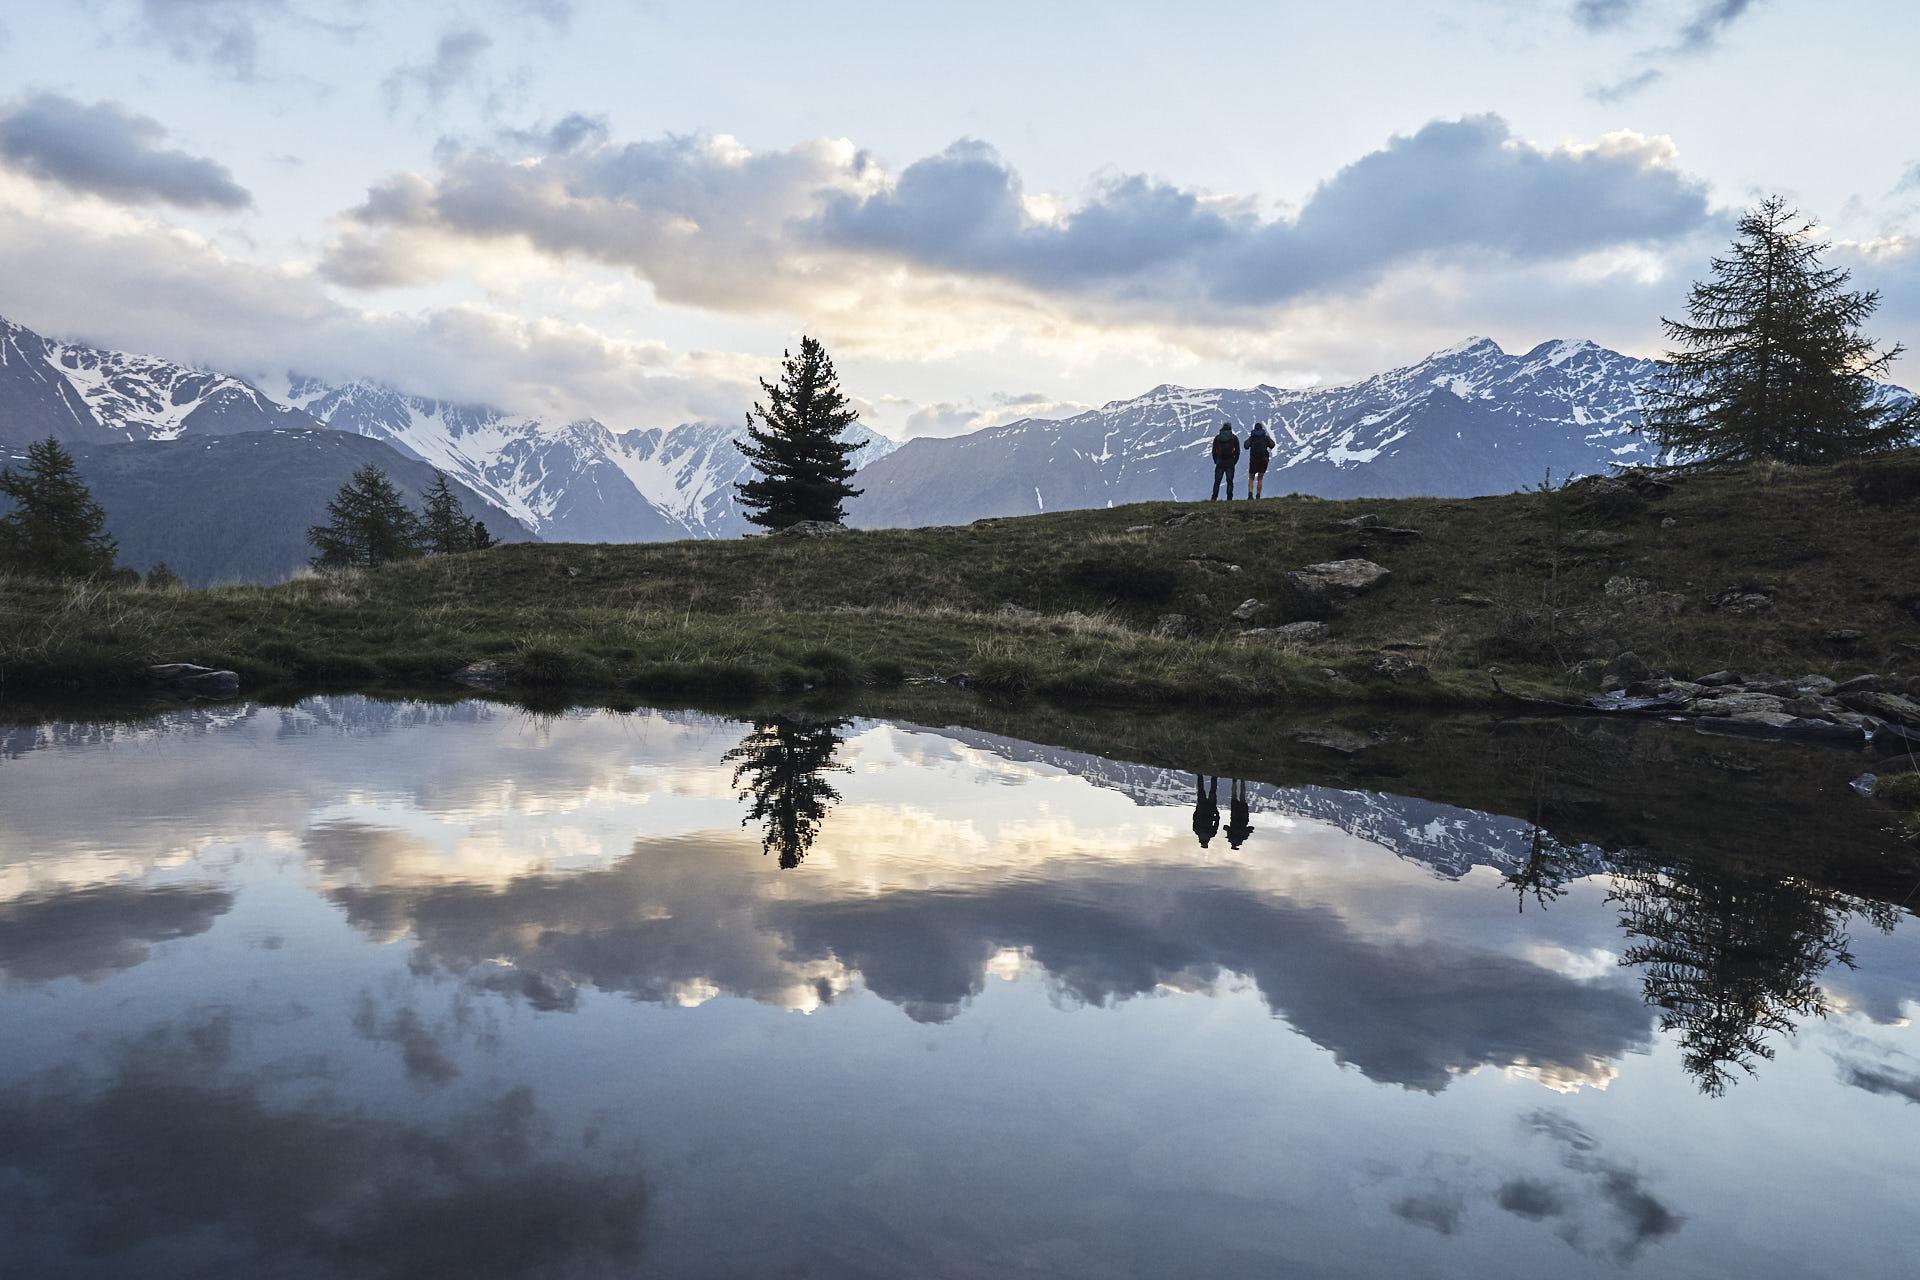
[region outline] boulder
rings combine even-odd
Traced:
[[[1347,519],[1340,520],[1335,522],[1338,526],[1356,530],[1373,528],[1382,524],[1379,516],[1371,514],[1364,514]]]
[[[1186,615],[1176,613],[1163,615],[1157,619],[1152,628],[1152,635],[1164,637],[1183,637],[1191,635],[1196,628],[1192,619]]]
[[[1578,550],[1602,550],[1614,548],[1624,544],[1627,540],[1626,535],[1613,531],[1589,529],[1577,529],[1565,534],[1562,541],[1566,548]]]
[[[1912,729],[1920,729],[1920,703],[1901,695],[1885,692],[1861,691],[1840,695],[1837,700],[1846,708],[1877,717],[1890,723]]]
[[[772,536],[799,538],[812,538],[827,537],[850,532],[844,524],[826,521],[804,520],[775,531]]]
[[[1425,665],[1401,653],[1383,653],[1372,659],[1367,668],[1374,675],[1384,677],[1397,683],[1424,680],[1431,674]]]
[[[169,692],[197,697],[220,698],[237,696],[239,689],[239,676],[231,670],[213,669],[189,663],[155,664],[146,668],[145,676],[149,683],[161,686]]]
[[[452,673],[449,678],[456,683],[478,688],[494,688],[510,683],[514,675],[513,669],[506,663],[495,659],[481,659],[469,663]]]
[[[1575,663],[1567,668],[1566,675],[1570,682],[1581,687],[1596,687],[1603,677],[1607,666],[1606,660],[1599,658],[1590,658]]]
[[[1771,595],[1763,592],[1736,589],[1721,592],[1712,597],[1712,604],[1717,609],[1738,616],[1750,616],[1771,610],[1775,606]]]
[[[1318,642],[1327,638],[1332,630],[1326,623],[1318,621],[1299,621],[1272,628],[1255,628],[1241,633],[1239,639],[1246,641],[1257,641],[1279,644],[1301,644]]]
[[[1163,527],[1178,527],[1189,523],[1193,518],[1192,513],[1182,512],[1167,517],[1161,523]]]
[[[1882,687],[1881,677],[1870,673],[1860,675],[1838,683],[1832,691],[1834,695],[1856,692],[1868,692],[1879,691]]]
[[[1630,651],[1619,654],[1604,666],[1601,677],[1602,688],[1610,690],[1621,689],[1640,681],[1646,680],[1654,674],[1647,663],[1636,654]]]
[[[1256,599],[1250,598],[1244,601],[1231,612],[1230,617],[1236,621],[1245,623],[1254,621],[1267,610],[1267,605]]]
[[[1653,590],[1653,585],[1649,580],[1622,575],[1608,577],[1604,586],[1604,594],[1615,598],[1644,596]]]
[[[1722,670],[1696,677],[1693,682],[1711,688],[1738,685],[1744,683],[1744,677],[1739,673],[1729,670]]]
[[[1356,594],[1379,586],[1391,577],[1391,571],[1383,566],[1366,559],[1348,559],[1309,565],[1288,575],[1289,580],[1301,580],[1311,589],[1344,594]]]
[[[1785,714],[1787,699],[1771,694],[1729,689],[1714,696],[1697,699],[1691,709],[1702,715],[1728,718],[1751,714]]]
[[[1818,697],[1827,697],[1836,692],[1838,687],[1837,682],[1828,677],[1815,674],[1806,674],[1791,683],[1798,693]]]

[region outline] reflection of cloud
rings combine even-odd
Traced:
[[[205,885],[146,886],[117,884],[33,895],[0,904],[0,969],[17,979],[40,982],[65,977],[96,979],[143,963],[152,944],[203,933],[234,904],[233,894]]]
[[[1464,1196],[1455,1188],[1440,1187],[1422,1193],[1401,1198],[1391,1205],[1391,1212],[1407,1221],[1449,1236],[1456,1233],[1465,1208]]]
[[[1328,908],[1301,904],[1236,880],[1234,870],[1148,865],[1115,880],[1030,881],[966,887],[953,881],[823,900],[736,875],[741,841],[718,838],[653,841],[607,870],[520,876],[503,885],[342,886],[331,893],[357,927],[382,938],[413,931],[421,960],[466,975],[479,987],[523,994],[541,1007],[571,1008],[576,986],[589,985],[665,1004],[694,1002],[715,991],[800,1009],[832,999],[858,976],[870,990],[923,1021],[950,1020],[1014,954],[1029,958],[1063,994],[1093,1005],[1171,990],[1208,990],[1228,975],[1249,975],[1276,1014],[1373,1080],[1434,1092],[1480,1064],[1524,1064],[1550,1079],[1590,1078],[1649,1035],[1649,1015],[1627,990],[1579,981],[1521,959],[1442,940],[1368,939]]]
[[[1599,1140],[1563,1114],[1542,1109],[1520,1117],[1522,1130],[1545,1139],[1558,1149],[1561,1166],[1579,1176],[1587,1192],[1607,1216],[1601,1227],[1605,1239],[1597,1247],[1590,1242],[1591,1226],[1566,1203],[1556,1203],[1557,1191],[1523,1179],[1505,1183],[1496,1195],[1497,1202],[1510,1213],[1538,1221],[1553,1220],[1562,1239],[1584,1251],[1601,1253],[1620,1263],[1631,1262],[1646,1245],[1677,1232],[1686,1221],[1646,1188],[1641,1172],[1601,1154]]]
[[[289,1106],[269,1099],[261,1083],[231,1069],[227,1026],[214,1023],[155,1032],[122,1046],[112,1070],[91,1081],[51,1073],[0,1094],[0,1163],[9,1188],[10,1264],[31,1275],[186,1274],[323,1274],[372,1280],[420,1276],[517,1277],[626,1273],[638,1262],[648,1192],[629,1167],[594,1167],[552,1137],[529,1089],[516,1088],[440,1120],[381,1118],[325,1096]]]

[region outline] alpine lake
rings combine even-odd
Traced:
[[[1849,787],[1873,763],[1858,752],[1708,737],[1674,724],[1479,716],[1154,717],[983,707],[850,707],[589,710],[347,696],[0,724],[0,1274],[23,1277],[1158,1277],[1911,1277],[1920,1176],[1920,854],[1894,812]]]

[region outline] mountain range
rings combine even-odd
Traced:
[[[849,504],[849,523],[869,527],[957,524],[983,518],[1153,500],[1205,498],[1210,486],[1209,440],[1221,422],[1266,422],[1279,442],[1265,488],[1327,497],[1476,496],[1662,459],[1639,430],[1643,393],[1661,366],[1581,340],[1555,340],[1513,355],[1488,338],[1473,338],[1407,366],[1349,384],[1306,388],[1196,389],[1167,385],[1063,419],[1026,419],[953,437],[896,442],[857,424],[860,497]],[[49,433],[81,450],[143,444],[147,451],[121,452],[116,474],[151,471],[143,502],[169,487],[170,466],[204,484],[207,440],[239,433],[275,432],[315,483],[283,498],[285,523],[301,532],[319,516],[308,495],[346,455],[314,451],[314,431],[357,435],[381,447],[365,456],[413,476],[437,467],[459,484],[476,514],[507,536],[563,541],[647,541],[739,535],[747,530],[732,493],[748,466],[734,445],[739,425],[703,422],[621,431],[592,419],[558,421],[417,395],[366,380],[338,383],[292,374],[261,385],[162,359],[53,340],[0,318],[0,458]],[[269,467],[228,477],[225,490],[266,510],[277,478]],[[245,575],[283,576],[302,563],[275,556],[247,563]],[[237,560],[199,554],[183,557],[219,573],[244,572]],[[1886,385],[1883,400],[1911,400],[1911,392]]]

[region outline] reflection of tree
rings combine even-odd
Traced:
[[[1827,1013],[1819,975],[1832,963],[1854,966],[1846,927],[1850,914],[1860,911],[1881,927],[1892,923],[1871,907],[1846,895],[1798,881],[1772,879],[1722,867],[1695,865],[1680,870],[1643,865],[1618,871],[1610,899],[1621,907],[1621,926],[1636,942],[1624,951],[1621,964],[1642,967],[1645,999],[1662,1010],[1661,1030],[1678,1032],[1685,1066],[1707,1094],[1719,1095],[1735,1080],[1734,1067],[1753,1075],[1758,1062],[1775,1057],[1769,1037],[1792,1033],[1800,1019]]]
[[[832,763],[846,720],[791,717],[779,721],[755,720],[752,731],[724,759],[735,764],[733,784],[751,804],[742,825],[761,822],[763,853],[779,853],[779,864],[784,870],[798,865],[813,844],[825,815],[841,795],[822,776],[829,771],[848,772],[848,768]]]
[[[1566,883],[1586,873],[1587,867],[1579,852],[1563,843],[1536,824],[1532,829],[1527,858],[1523,865],[1506,876],[1506,883],[1515,891],[1519,907],[1523,912],[1526,899],[1531,896],[1543,909],[1564,895]]]

